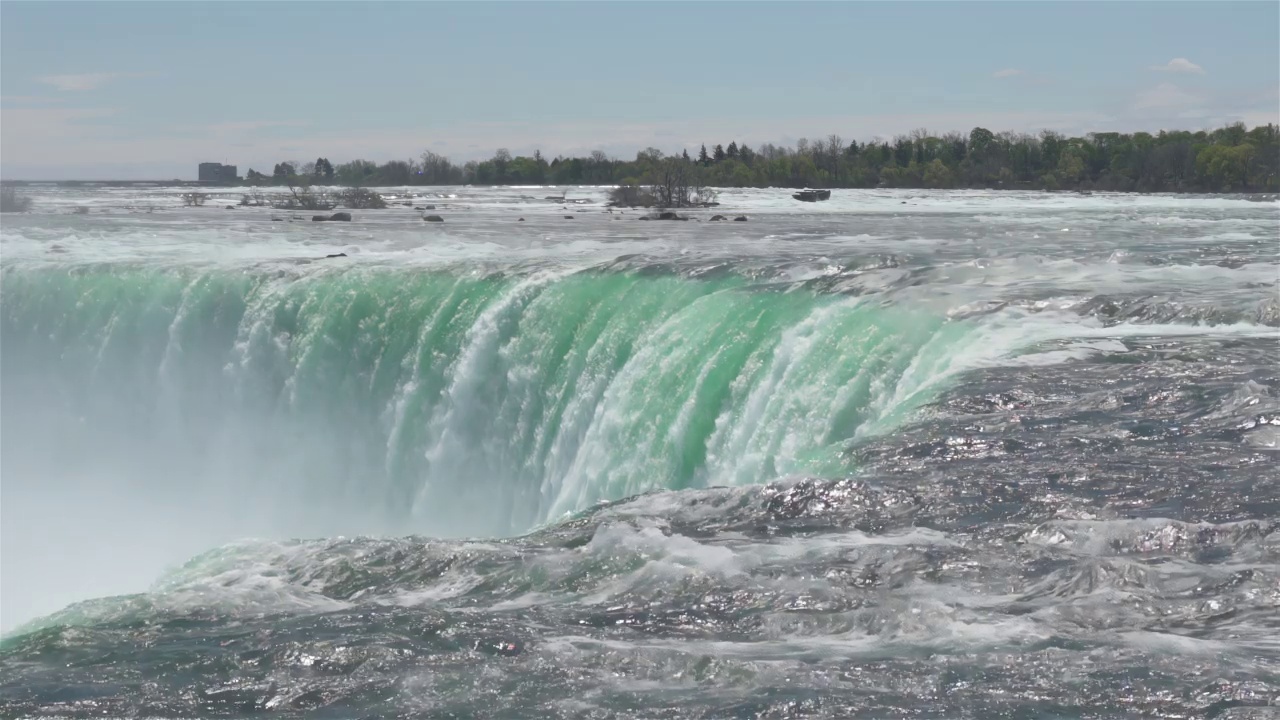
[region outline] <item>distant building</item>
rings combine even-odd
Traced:
[[[226,184],[233,184],[238,181],[237,166],[225,165],[218,163],[201,163],[198,167],[198,180],[203,183]]]

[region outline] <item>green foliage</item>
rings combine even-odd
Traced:
[[[1212,190],[1234,191],[1247,185],[1251,165],[1256,154],[1254,147],[1246,142],[1235,146],[1220,145],[1210,146],[1196,156],[1196,168],[1198,173],[1205,177]]]
[[[954,175],[950,169],[938,158],[934,158],[925,169],[923,175],[923,182],[926,187],[933,188],[949,188],[953,186],[955,182]]]
[[[993,132],[985,128],[934,137],[921,129],[886,141],[844,143],[836,134],[824,140],[800,139],[792,149],[765,144],[755,149],[735,141],[701,147],[693,161],[685,151],[669,158],[656,148],[647,148],[630,161],[611,158],[598,150],[585,157],[544,158],[540,152],[516,156],[503,148],[486,160],[459,165],[429,150],[415,160],[378,163],[360,159],[334,167],[325,157],[316,160],[312,174],[298,179],[293,163],[276,164],[271,178],[251,170],[247,177],[251,183],[284,185],[313,180],[353,187],[420,185],[616,185],[630,178],[651,186],[668,159],[701,170],[696,183],[726,187],[892,187],[1105,190],[1156,192],[1274,192],[1280,189],[1280,127],[1269,125],[1249,129],[1239,124],[1211,132],[1097,133],[1071,139],[1049,130],[1037,135]]]
[[[331,182],[335,175],[335,170],[332,164],[327,158],[318,158],[314,165],[313,175],[316,180],[322,180],[327,182]]]

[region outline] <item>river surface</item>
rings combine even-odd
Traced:
[[[731,190],[683,223],[605,208],[605,188],[509,188],[386,188],[392,208],[353,211],[353,222],[315,223],[304,213],[236,205],[242,191],[220,191],[203,207],[183,207],[180,188],[28,187],[36,206],[0,225],[0,473],[1,477],[0,715],[68,717],[1277,718],[1280,702],[1280,204],[1237,197],[837,190],[828,203],[796,203],[785,190]]]

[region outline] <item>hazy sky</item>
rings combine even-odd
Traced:
[[[649,145],[668,151],[731,141],[787,143],[834,133],[861,141],[926,128],[939,132],[985,126],[995,131],[1055,129],[1071,132],[1208,127],[1242,119],[1250,125],[1277,121],[1280,111],[1280,2],[1181,2],[827,3],[594,3],[62,2],[4,2],[0,9],[0,174],[8,178],[193,178],[199,161],[223,161],[268,172],[277,160],[408,158],[428,148],[460,160],[489,156],[496,147],[552,155],[602,150],[623,157]]]

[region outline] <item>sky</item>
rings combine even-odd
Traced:
[[[1211,128],[1239,120],[1252,125],[1280,121],[1280,2],[704,2],[72,2],[0,2],[0,177],[8,179],[194,179],[199,161],[226,162],[268,173],[279,160],[409,159],[429,149],[458,161],[488,157],[500,146],[516,154],[584,154],[597,149],[621,158],[651,146],[670,152],[729,142],[790,145],[800,138],[886,139],[921,127],[937,133],[983,126],[992,130],[1084,132]]]

